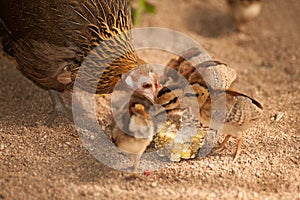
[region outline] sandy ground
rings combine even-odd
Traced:
[[[248,37],[244,37],[234,32],[232,20],[228,15],[225,3],[219,0],[186,1],[174,0],[157,1],[157,13],[153,15],[145,15],[141,27],[154,26],[171,28],[187,35],[197,41],[214,57],[227,63],[237,71],[238,77],[234,87],[261,101],[264,106],[264,113],[262,118],[256,122],[252,128],[245,132],[242,154],[236,163],[232,163],[232,149],[236,143],[232,139],[228,149],[221,153],[212,153],[203,159],[184,161],[153,172],[148,176],[141,174],[134,175],[114,170],[98,162],[83,146],[72,124],[66,119],[58,118],[52,128],[44,127],[43,123],[51,110],[51,101],[47,92],[39,88],[22,76],[13,61],[1,55],[0,64],[0,199],[184,199],[300,199],[300,136],[299,132],[300,110],[300,36],[300,2],[296,0],[266,0],[261,15],[247,26]],[[284,113],[283,117],[276,122],[271,119],[280,113]],[[157,56],[158,61],[164,62]]]

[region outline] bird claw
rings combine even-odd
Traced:
[[[138,169],[136,167],[132,166],[128,167],[125,167],[121,169],[122,171],[132,173],[138,173]]]
[[[58,113],[54,111],[53,111],[49,114],[49,118],[48,116],[44,124],[44,125],[49,127],[53,124],[54,120],[58,115]]]
[[[227,148],[227,146],[226,145],[231,136],[230,135],[226,135],[225,139],[220,143],[220,142],[217,143],[221,146],[219,147],[214,151],[216,152],[220,152]]]
[[[132,167],[128,167],[128,170],[130,170],[130,172],[134,173],[138,172],[138,169],[134,166],[130,166]]]
[[[216,149],[215,152],[218,153],[222,151],[228,147],[225,145],[220,144],[222,145]]]
[[[238,156],[237,154],[234,154],[233,161],[232,160],[233,163],[237,160]]]
[[[52,126],[53,123],[56,118],[60,115],[61,115],[67,118],[72,121],[73,118],[72,117],[67,111],[66,108],[62,107],[64,108],[57,108],[57,106],[55,106],[55,107],[51,113],[50,113],[48,118],[46,119],[45,126],[49,126],[48,127]]]

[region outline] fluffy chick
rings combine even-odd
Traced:
[[[131,160],[134,165],[130,168],[133,172],[137,171],[138,167],[138,163],[141,156],[146,149],[148,145],[149,145],[153,138],[154,132],[154,126],[151,117],[147,111],[145,110],[145,106],[139,103],[132,103],[129,107],[129,116],[126,115],[127,112],[124,112],[122,118],[122,127],[121,128],[116,124],[113,129],[112,138],[115,143],[121,151],[125,153]]]
[[[234,161],[236,161],[240,153],[243,140],[243,131],[250,127],[253,121],[261,116],[263,108],[261,104],[257,101],[246,95],[235,91],[229,90],[209,90],[206,86],[196,83],[192,85],[196,95],[192,95],[197,98],[200,109],[200,122],[207,126],[211,125],[211,120],[224,125],[222,132],[225,136],[225,138],[221,144],[217,151],[220,151],[226,148],[226,145],[231,136],[237,139],[237,147],[234,156]],[[225,103],[225,112],[218,110],[220,108],[213,108],[212,101],[216,101],[214,105],[221,105]],[[212,116],[212,112],[215,114]]]

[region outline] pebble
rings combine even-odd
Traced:
[[[72,146],[72,143],[68,142],[64,143],[69,146]]]
[[[212,163],[207,166],[212,170],[213,170],[215,166],[214,167],[214,163],[213,165]]]
[[[157,182],[152,182],[151,185],[151,187],[154,187],[152,188],[157,187]]]
[[[284,115],[284,112],[279,112],[279,113],[275,115],[272,117],[271,116],[271,120],[277,122],[281,120]]]
[[[257,175],[255,176],[259,178],[260,177],[260,173],[258,171],[255,175]]]

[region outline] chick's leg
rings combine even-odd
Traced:
[[[139,160],[141,156],[140,154],[133,154],[132,153],[131,158],[133,165],[131,168],[132,170],[132,172],[137,172],[138,168]]]
[[[61,114],[71,120],[72,120],[72,112],[66,108],[66,107],[60,95],[60,93],[54,90],[49,90],[49,94],[53,103],[53,109],[50,115],[46,121],[45,125],[50,126],[58,115]]]
[[[226,136],[222,143],[221,143],[219,148],[217,148],[215,152],[220,152],[227,148],[227,146],[226,145],[229,140],[231,136],[230,135],[226,135]]]
[[[241,137],[242,138],[238,138],[237,141],[237,146],[234,156],[233,162],[235,162],[239,156],[241,151],[242,141],[243,143],[243,138]]]

